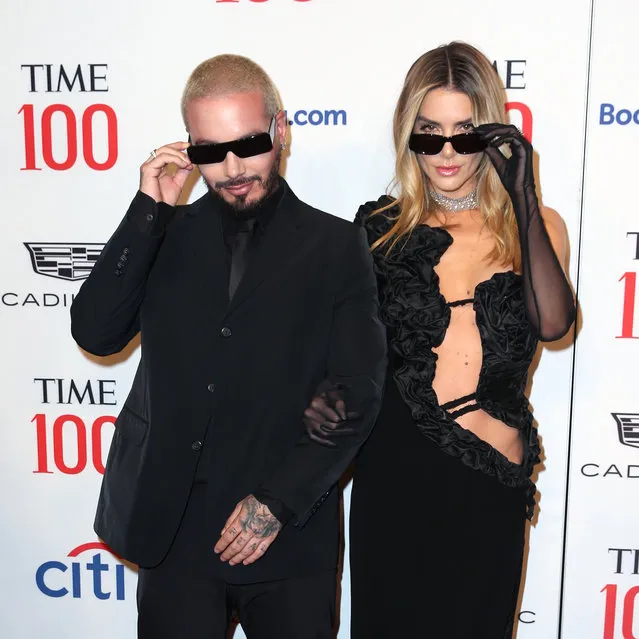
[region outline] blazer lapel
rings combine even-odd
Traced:
[[[185,214],[188,221],[188,236],[194,255],[197,286],[201,289],[203,300],[210,300],[217,312],[223,313],[228,303],[228,291],[226,255],[226,250],[223,239],[219,212],[208,194],[186,208]]]
[[[278,272],[290,259],[292,253],[296,252],[304,241],[305,237],[300,231],[303,225],[299,211],[299,201],[284,180],[284,193],[276,211],[257,247],[251,257],[245,273],[227,310],[227,315],[235,310],[266,280]]]

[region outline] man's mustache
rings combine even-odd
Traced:
[[[258,175],[253,177],[233,180],[229,180],[222,182],[215,182],[215,189],[228,188],[232,188],[239,187],[254,181],[261,183],[262,181]]]

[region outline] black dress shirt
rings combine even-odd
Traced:
[[[259,243],[260,239],[265,233],[269,223],[273,218],[284,191],[282,182],[279,180],[277,188],[258,206],[246,212],[236,210],[224,201],[221,202],[221,224],[224,241],[227,251],[227,278],[230,272],[232,250],[237,233],[244,221],[253,217],[256,221],[256,225],[250,245],[250,249],[254,250]]]

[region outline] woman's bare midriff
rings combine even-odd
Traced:
[[[443,343],[437,348],[433,349],[438,356],[433,386],[440,405],[476,392],[482,361],[482,348],[479,334],[475,321],[475,313],[471,303],[463,306],[451,308],[451,321]],[[476,409],[454,419],[460,426],[471,431],[481,439],[487,442],[511,461],[518,464],[522,461],[523,447],[519,431],[496,419],[481,409]]]
[[[483,358],[482,346],[472,302],[459,306],[452,307],[450,321],[443,343],[433,350],[438,356],[433,386],[440,405],[476,392]],[[481,226],[478,217],[467,212],[456,217],[458,224],[448,229],[454,241],[444,254],[435,270],[439,278],[440,292],[448,302],[473,298],[476,285],[490,278],[494,273],[509,269],[486,263],[486,257],[493,247],[493,241]],[[477,409],[455,418],[457,423],[491,445],[512,462],[520,465],[523,455],[523,445],[520,432],[480,409]]]

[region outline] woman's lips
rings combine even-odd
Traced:
[[[440,176],[449,177],[453,176],[457,174],[461,168],[461,166],[439,166],[435,168]]]

